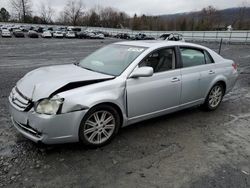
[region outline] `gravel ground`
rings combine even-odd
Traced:
[[[15,130],[11,124],[9,115],[7,98],[11,89],[22,76],[29,71],[38,67],[49,65],[70,63],[78,60],[100,47],[116,40],[108,39],[103,41],[97,40],[45,39],[4,39],[0,38],[0,187],[130,187],[138,187],[205,188],[209,187],[242,188],[250,188],[250,49],[249,45],[232,45],[224,44],[222,48],[222,56],[235,60],[240,66],[240,77],[233,91],[225,97],[219,109],[214,112],[204,112],[197,108],[188,109],[183,111],[139,123],[122,129],[113,142],[106,146],[95,150],[87,149],[79,144],[56,145],[50,146],[39,146],[26,139]],[[207,46],[217,50],[219,44],[211,43],[203,43]]]

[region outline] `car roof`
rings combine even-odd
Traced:
[[[196,44],[184,42],[179,41],[175,41],[159,40],[143,40],[139,41],[128,41],[118,42],[114,44],[125,45],[136,46],[150,48],[166,47],[171,46],[184,46],[195,47],[200,48],[207,49],[206,47]]]

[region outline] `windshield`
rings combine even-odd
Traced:
[[[91,54],[84,59],[80,61],[79,66],[93,71],[116,76],[120,75],[145,49],[144,47],[138,47],[134,46],[122,45],[113,44],[102,48]]]

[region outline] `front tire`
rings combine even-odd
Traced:
[[[109,143],[114,137],[117,133],[120,127],[121,121],[120,117],[117,111],[112,107],[108,105],[100,105],[90,109],[88,113],[86,114],[81,123],[79,131],[79,137],[81,142],[85,145],[93,147],[100,147]]]
[[[218,83],[214,85],[209,92],[204,104],[203,105],[204,109],[210,111],[216,110],[219,106],[223,98],[225,91],[225,90],[222,84]]]

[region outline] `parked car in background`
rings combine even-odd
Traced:
[[[2,29],[1,34],[2,37],[12,37],[11,32],[7,29]]]
[[[78,38],[83,39],[103,39],[105,38],[104,34],[100,33],[96,33],[92,31],[84,31],[80,32],[76,35],[78,35]]]
[[[12,26],[8,26],[8,30],[12,32],[17,29],[19,29],[19,26],[15,25],[10,25]]]
[[[1,26],[0,29],[0,31],[4,30],[8,30],[9,29],[5,26]]]
[[[140,41],[120,42],[103,47],[75,64],[61,65],[39,68],[25,75],[12,90],[9,97],[11,119],[16,129],[26,137],[36,142],[51,144],[82,141],[84,144],[95,147],[100,147],[110,142],[118,132],[120,128],[137,122],[178,111],[187,108],[200,105],[208,111],[217,110],[225,94],[231,91],[238,77],[237,64],[231,60],[225,59],[211,49],[195,44],[181,42],[156,40],[154,41]]]
[[[104,39],[105,38],[103,34],[99,33],[91,32],[87,32],[87,38],[90,39]]]
[[[52,33],[54,31],[53,27],[46,27],[42,30],[45,31],[50,31]]]
[[[74,32],[75,36],[74,38],[77,37],[78,39],[78,33],[82,31],[82,28],[80,27],[67,27],[67,31],[71,31]],[[67,33],[66,31],[65,38]]]
[[[33,30],[29,30],[28,33],[28,37],[31,38],[39,38],[39,34],[35,31]]]
[[[77,33],[77,37],[81,39],[86,39],[88,36],[88,32],[86,31],[82,31]]]
[[[43,33],[44,29],[44,27],[37,27],[33,29],[35,30],[35,31],[39,33]]]
[[[147,36],[146,34],[140,33],[138,35],[137,33],[133,39],[136,40],[155,40],[155,38],[153,37]]]
[[[92,33],[90,38],[93,39],[105,39],[105,38],[104,34],[100,33],[97,33],[93,32],[94,35],[92,35]]]
[[[62,31],[56,31],[53,33],[53,37],[56,38],[63,38],[64,37],[64,33],[63,35]]]
[[[13,32],[13,35],[17,38],[24,38],[25,36],[23,31],[19,29],[15,29]]]
[[[26,27],[22,25],[18,27],[20,28],[19,29],[24,32],[27,32],[25,28]]]
[[[129,39],[132,38],[128,35],[130,34],[124,33],[118,33],[118,34],[114,36],[116,38],[125,39]]]
[[[20,28],[18,28],[24,32],[28,32],[29,30],[33,30],[33,27],[27,26],[20,26]]]
[[[87,38],[90,39],[95,39],[96,34],[93,32],[87,32]]]
[[[44,38],[52,38],[52,36],[51,31],[47,30],[48,31],[44,31],[41,36]]]
[[[81,32],[82,29],[79,27],[68,27],[67,29],[68,31],[72,31],[76,33],[79,32]]]
[[[185,42],[185,40],[183,36],[183,35],[176,33],[164,33],[166,34],[162,34],[159,38],[161,40],[177,41],[180,41]]]
[[[76,38],[76,35],[74,31],[69,31],[67,32],[65,37],[68,38]]]
[[[54,31],[54,28],[52,27],[48,27],[48,29],[46,30],[53,31]]]
[[[109,37],[111,35],[107,32],[103,31],[94,31],[94,33],[99,34],[103,34],[105,38],[106,37]]]
[[[67,31],[67,27],[59,27],[55,30],[60,32],[64,35],[62,36],[65,37],[68,30]]]

